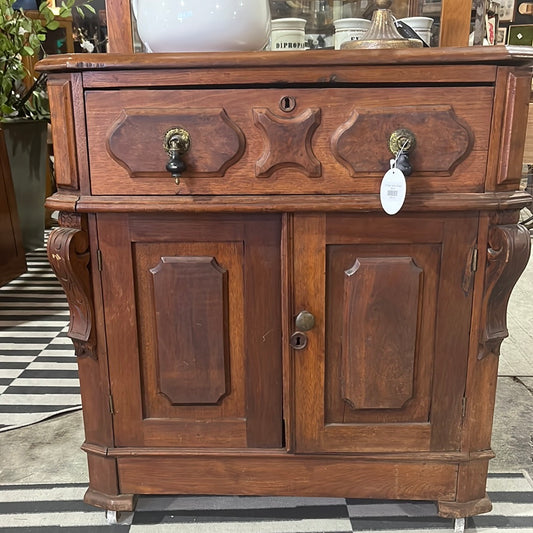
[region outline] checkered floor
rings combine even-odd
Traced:
[[[76,362],[72,343],[66,335],[69,321],[68,307],[64,293],[49,265],[44,247],[27,255],[28,271],[18,278],[0,289],[0,432],[34,423],[59,413],[80,409],[81,402]]]
[[[81,484],[0,486],[0,529],[2,533],[15,532],[56,532],[61,528],[67,531],[154,533],[172,532],[189,533],[367,533],[371,532],[394,533],[454,532],[454,520],[437,518],[435,505],[427,502],[402,502],[304,498],[165,496],[140,496],[135,513],[127,513],[120,517],[118,525],[108,525],[103,511],[84,505],[82,501],[86,486]],[[512,474],[489,474],[488,491],[494,507],[491,513],[467,519],[466,533],[533,533],[533,488],[530,481],[520,473]]]

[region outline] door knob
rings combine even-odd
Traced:
[[[311,330],[315,325],[315,318],[313,314],[306,310],[302,310],[297,316],[295,320],[295,326],[298,331],[303,332]]]

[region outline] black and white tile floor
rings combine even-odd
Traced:
[[[428,502],[399,502],[368,500],[209,496],[140,496],[135,513],[121,515],[118,525],[109,525],[104,512],[84,504],[83,495],[87,487],[86,483],[14,484],[3,482],[0,471],[0,533],[90,532],[191,533],[349,533],[357,532],[402,533],[454,532],[454,521],[437,517],[435,504]],[[57,413],[79,408],[80,401],[75,358],[70,340],[66,336],[68,309],[63,292],[50,269],[43,249],[28,255],[29,272],[0,289],[0,432],[37,422]],[[488,482],[488,491],[494,506],[492,513],[471,518],[466,521],[466,532],[471,533],[533,533],[533,483],[527,473],[516,472],[501,474],[491,473]],[[1,453],[10,453],[2,448]]]
[[[28,272],[0,289],[0,432],[38,422],[53,415],[78,409],[81,403],[76,363],[72,343],[66,335],[69,321],[68,307],[64,293],[52,271],[43,248],[27,254]]]
[[[450,532],[454,530],[453,520],[437,518],[434,504],[425,502],[393,502],[387,501],[302,498],[167,496],[140,496],[135,513],[124,514],[118,525],[108,525],[103,512],[81,503],[86,484],[65,484],[60,485],[0,486],[0,531],[4,533],[41,532],[57,532],[61,528],[66,531],[153,533],[177,532],[182,533],[368,533],[407,533]],[[512,474],[491,474],[488,483],[488,492],[494,507],[492,513],[467,519],[466,528],[467,533],[533,533],[533,493],[530,481],[520,473]]]

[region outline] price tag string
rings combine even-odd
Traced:
[[[391,169],[396,168],[398,159],[399,159],[400,155],[404,152],[404,148],[408,145],[409,141],[410,140],[406,139],[400,149],[396,154],[395,159],[390,159]]]

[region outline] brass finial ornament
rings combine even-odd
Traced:
[[[390,8],[393,0],[374,0],[378,9],[374,11],[371,26],[367,32],[361,40],[347,41],[341,45],[341,49],[351,49],[368,48],[372,49],[385,48],[392,48],[394,49],[423,47],[423,42],[417,39],[410,39],[402,37],[395,27],[394,21],[394,17]]]

